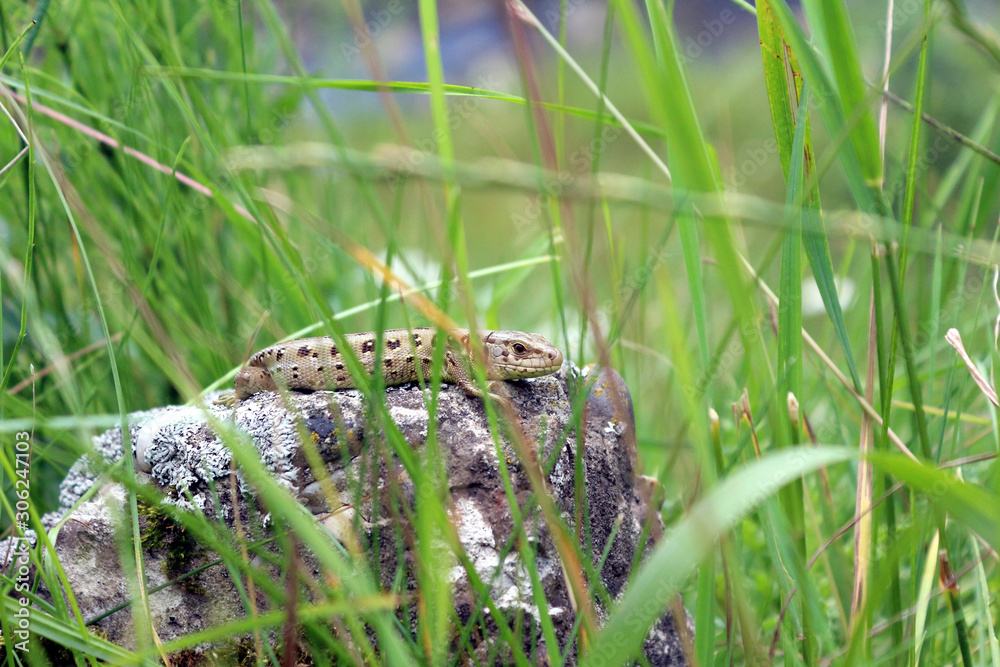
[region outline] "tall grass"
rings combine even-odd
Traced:
[[[599,629],[590,601],[606,598],[579,543],[550,506],[544,517],[565,548],[559,553],[583,619],[577,646],[586,665],[636,660],[648,627],[681,596],[697,627],[690,659],[697,664],[1000,664],[996,631],[1000,529],[997,413],[972,372],[990,379],[996,348],[996,227],[999,205],[997,21],[977,21],[960,1],[882,7],[807,0],[800,18],[781,0],[727,6],[696,29],[674,26],[671,4],[610,1],[597,24],[578,20],[594,3],[562,2],[558,11],[534,14],[517,0],[507,4],[502,29],[517,76],[460,80],[446,54],[436,2],[309,8],[328,20],[322,57],[307,63],[302,55],[323,46],[299,42],[300,8],[263,3],[81,3],[0,8],[0,369],[0,437],[3,441],[3,529],[14,517],[15,433],[32,432],[31,525],[56,506],[57,483],[95,434],[147,407],[198,400],[205,388],[224,385],[252,350],[289,336],[441,323],[540,331],[576,362],[615,366],[633,390],[641,469],[662,482],[667,530]],[[225,437],[277,521],[347,586],[295,610],[316,661],[449,664],[449,647],[469,639],[450,607],[450,587],[437,558],[464,565],[487,603],[476,623],[495,622],[518,664],[531,663],[458,544],[435,541],[448,532],[445,491],[434,449],[413,455],[385,411],[373,415],[428,501],[417,514],[418,608],[379,588],[362,555],[333,547],[235,432]],[[137,507],[159,495],[136,483],[127,460],[117,477],[130,491],[130,536],[122,545],[141,650],[126,652],[89,631],[71,596],[35,610],[32,631],[67,650],[76,662],[148,663],[203,642],[268,632],[289,621],[283,612],[258,613],[245,590],[247,619],[159,647],[150,636]],[[200,517],[175,516],[241,580],[283,600],[234,535]],[[418,82],[387,79],[386,48],[373,29],[419,33],[424,74]],[[952,327],[964,337],[969,365],[943,339]],[[59,590],[60,568],[39,567],[50,590]],[[14,607],[6,594],[0,625],[9,638]],[[279,660],[267,642],[257,642],[253,661]],[[396,620],[401,610],[418,618],[415,637]],[[32,552],[39,566],[53,553],[44,538]],[[330,630],[335,616],[353,642]]]

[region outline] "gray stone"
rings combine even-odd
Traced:
[[[129,415],[137,476],[152,482],[165,493],[165,501],[232,526],[237,511],[243,527],[268,525],[268,519],[238,472],[235,508],[230,491],[231,452],[215,434],[209,420],[231,420],[251,438],[269,471],[337,536],[356,541],[379,563],[384,587],[392,586],[403,550],[406,587],[416,588],[408,540],[399,546],[400,502],[415,506],[414,485],[371,421],[361,393],[352,390],[281,396],[271,393],[258,394],[234,409],[174,407]],[[589,586],[600,619],[607,615],[602,597],[613,600],[621,594],[637,560],[635,551],[663,534],[659,513],[650,504],[649,480],[637,479],[634,418],[628,390],[618,373],[606,369],[589,392],[581,422],[573,421],[570,387],[592,379],[567,363],[557,375],[510,383],[508,391],[518,427],[543,468],[545,483],[566,525],[573,527],[588,516],[589,526],[579,540],[595,569],[607,549],[598,585]],[[547,653],[532,592],[532,580],[511,537],[515,528],[495,441],[488,428],[483,403],[446,384],[438,397],[437,439],[447,476],[450,499],[449,516],[471,562],[509,622],[519,619],[523,627],[514,630],[529,658],[542,660]],[[85,618],[92,618],[126,602],[132,596],[120,571],[116,535],[126,495],[120,484],[106,484],[99,493],[76,509],[57,535],[56,548]],[[576,616],[553,537],[533,498],[532,486],[517,447],[503,437],[501,451],[534,553],[535,567],[562,652],[570,651],[569,664],[575,664],[576,646],[571,643]],[[163,642],[243,615],[243,605],[223,564],[149,595],[154,626]],[[385,389],[387,412],[415,453],[425,447],[429,425],[425,391],[413,384]],[[46,526],[53,526],[96,479],[104,465],[121,457],[122,433],[116,428],[95,439],[95,451],[106,463],[82,460],[74,466],[60,490],[64,510],[45,517]],[[191,548],[180,565],[170,554],[178,549],[169,539],[144,548],[147,588],[151,589],[216,558],[209,552]],[[681,639],[669,613],[650,632],[643,650],[653,665],[686,665]],[[464,567],[453,565],[449,573],[457,617],[463,624],[484,604],[473,595]],[[128,607],[98,621],[109,640],[128,646],[134,641]],[[475,655],[462,657],[461,663],[505,659],[494,647],[499,634],[470,639]],[[324,465],[330,483],[324,491],[299,444],[303,427]],[[581,514],[576,499],[579,448],[587,511]],[[152,530],[153,513],[143,512],[142,530]],[[307,555],[304,566],[315,569],[319,565]],[[685,614],[684,625],[690,642],[690,618]],[[583,423],[582,435],[572,426]]]

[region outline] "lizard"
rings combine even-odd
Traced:
[[[277,391],[278,387],[307,392],[328,389],[344,389],[356,386],[333,337],[315,337],[292,340],[265,348],[253,355],[235,377],[235,396],[225,402],[242,401],[262,391]],[[542,376],[555,373],[563,363],[563,354],[539,334],[510,331],[483,330],[478,333],[483,346],[486,376],[489,383],[489,395],[502,401],[505,397],[496,393],[502,381]],[[382,373],[386,386],[418,381],[418,375],[430,379],[437,333],[433,328],[388,329],[383,333],[381,353]],[[444,356],[441,380],[456,384],[468,395],[483,398],[482,393],[470,369],[470,337],[469,330],[459,329],[452,332],[461,344],[449,339]],[[377,333],[345,334],[345,339],[368,374],[373,372],[376,361]]]

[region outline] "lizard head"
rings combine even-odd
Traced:
[[[487,367],[493,371],[496,379],[507,380],[543,376],[556,372],[563,363],[563,354],[542,336],[538,334],[515,331],[492,331],[483,333],[483,343]]]

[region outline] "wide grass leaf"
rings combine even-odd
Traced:
[[[829,446],[785,450],[755,462],[723,481],[695,507],[664,541],[659,544],[641,570],[586,656],[583,664],[589,666],[622,664],[637,654],[651,625],[659,619],[670,605],[673,597],[719,538],[750,512],[788,483],[819,468],[856,458],[855,450]],[[994,548],[1000,547],[1000,500],[995,495],[960,480],[952,474],[899,455],[874,454],[870,458],[876,467],[901,479],[943,511],[979,535]]]
[[[755,462],[719,483],[713,491],[701,500],[665,540],[658,545],[635,579],[603,630],[595,640],[583,663],[588,667],[623,664],[638,652],[650,626],[661,617],[682,585],[713,547],[720,536],[728,532],[743,518],[786,484],[821,467],[852,459],[856,454],[849,448],[827,447],[788,449]]]

